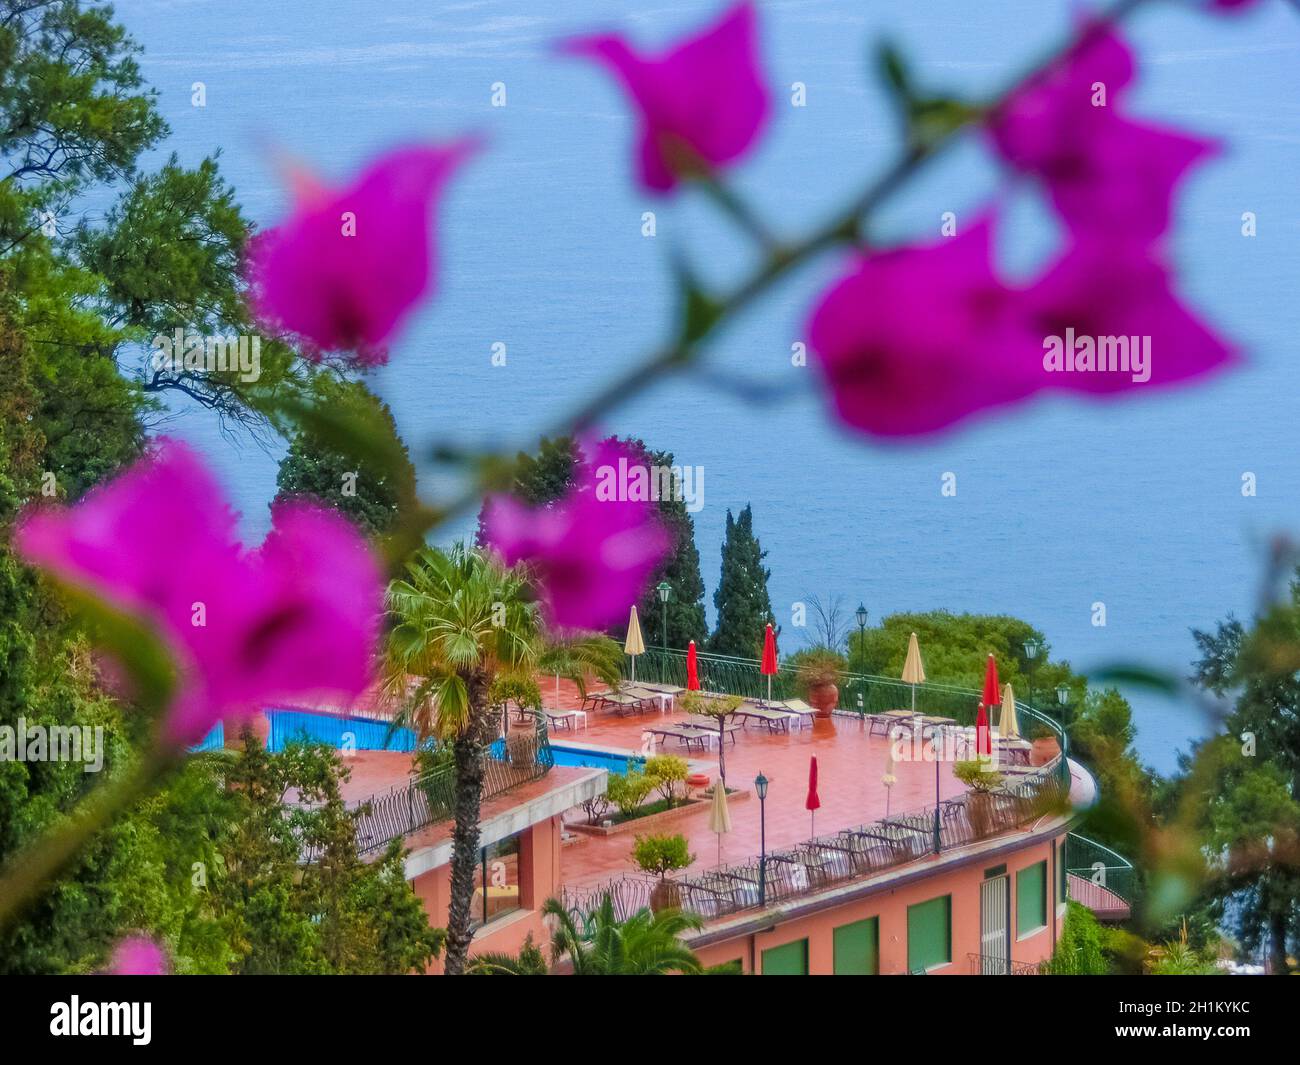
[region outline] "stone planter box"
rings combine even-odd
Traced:
[[[566,823],[564,827],[568,831],[584,835],[604,837],[622,834],[645,834],[657,831],[663,826],[668,825],[709,809],[711,805],[711,798],[701,797],[689,800],[686,804],[654,814],[617,823],[608,827],[583,823]],[[728,793],[728,805],[749,799],[751,793],[747,789]]]

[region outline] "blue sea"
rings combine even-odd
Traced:
[[[1170,250],[1185,299],[1244,350],[1244,367],[1204,385],[1112,403],[1052,397],[921,446],[887,446],[846,435],[829,420],[810,369],[790,365],[814,296],[840,265],[834,256],[807,267],[722,335],[709,352],[709,374],[764,386],[776,395],[761,405],[694,375],[664,384],[620,408],[604,424],[705,469],[705,504],[695,521],[711,598],[726,511],[752,503],[778,616],[814,593],[882,614],[938,608],[1019,615],[1046,631],[1054,653],[1087,670],[1122,658],[1185,673],[1195,651],[1189,629],[1253,607],[1268,539],[1300,526],[1300,400],[1296,388],[1300,227],[1290,176],[1300,172],[1300,15],[1274,2],[1233,20],[1156,3],[1130,26],[1142,67],[1127,108],[1224,140],[1221,154],[1194,174],[1180,199]],[[216,149],[245,209],[259,224],[273,224],[287,207],[280,163],[294,156],[340,181],[387,145],[478,132],[488,146],[461,174],[440,207],[440,291],[419,313],[374,381],[416,453],[444,441],[526,447],[558,414],[662,341],[673,305],[672,264],[679,255],[716,284],[738,278],[752,262],[750,249],[695,196],[652,201],[631,180],[632,121],[615,87],[591,65],[555,56],[552,42],[571,33],[611,26],[657,45],[713,17],[718,5],[688,0],[660,7],[579,0],[552,6],[505,0],[348,2],[313,0],[124,0],[117,14],[145,48],[142,64],[174,133],[165,146],[191,165]],[[1050,50],[1070,27],[1071,2],[777,0],[760,3],[766,66],[779,103],[768,137],[736,175],[737,187],[780,231],[796,235],[827,217],[892,159],[898,131],[868,56],[882,37],[901,48],[925,86],[978,97]],[[1033,270],[1059,238],[1031,189],[1008,190],[982,144],[973,138],[894,199],[871,226],[877,241],[935,238],[943,211],[968,220],[995,194],[1007,210],[1000,255],[1011,272]],[[159,427],[197,443],[220,471],[252,540],[264,534],[280,450],[178,403]],[[1132,691],[1143,757],[1164,771],[1201,726],[1190,707]],[[806,85],[807,106],[788,106],[793,82]],[[657,213],[657,236],[641,236],[643,211]],[[1245,211],[1258,216],[1258,236],[1240,235]],[[956,473],[957,496],[941,496],[941,476]],[[447,483],[426,467],[423,485],[432,494]],[[506,85],[506,107],[491,107],[494,83]],[[205,84],[206,107],[191,106],[194,82]],[[1256,475],[1258,495],[1241,495],[1245,472]],[[506,344],[507,365],[491,365],[495,343]],[[1093,625],[1093,603],[1105,603],[1105,627]]]

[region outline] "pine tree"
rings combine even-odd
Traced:
[[[709,643],[709,650],[714,653],[746,657],[758,657],[762,650],[765,625],[773,618],[767,582],[771,572],[761,564],[766,555],[753,533],[751,507],[747,505],[736,518],[728,509],[719,583],[714,599],[718,624]]]
[[[307,430],[300,430],[293,438],[278,471],[275,504],[290,498],[304,498],[335,509],[354,522],[363,533],[373,536],[390,532],[398,514],[401,489],[395,478],[415,478],[414,469],[409,464],[395,475],[390,471],[343,454]],[[391,426],[393,422],[391,411],[360,382],[344,381],[321,376],[313,384],[322,401],[338,407],[354,404],[365,415],[381,418]]]

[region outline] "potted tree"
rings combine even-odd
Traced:
[[[680,887],[668,878],[667,873],[689,867],[696,857],[688,851],[686,838],[680,834],[636,836],[632,857],[639,868],[658,877],[658,881],[650,896],[650,909],[656,913],[669,908],[680,909]]]
[[[839,693],[836,681],[848,665],[844,656],[828,647],[814,647],[800,656],[796,669],[797,682],[806,695],[807,702],[817,710],[819,718],[829,719],[837,705]]]
[[[977,758],[956,762],[953,768],[955,777],[969,788],[966,800],[967,814],[976,838],[983,838],[992,832],[994,825],[992,792],[1003,785],[1004,780],[1001,774],[991,769],[987,759]]]

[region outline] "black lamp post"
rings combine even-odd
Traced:
[[[661,670],[661,682],[666,675],[667,664],[668,634],[667,608],[671,593],[671,586],[665,581],[661,581],[656,587],[656,591],[662,606],[662,621],[661,640],[664,653],[663,660],[663,666]]]
[[[941,850],[940,766],[942,749],[943,731],[943,725],[936,725],[932,732],[932,741],[934,745],[935,777],[935,802],[933,828],[934,844],[934,854],[939,854]]]
[[[760,771],[754,782],[756,793],[760,802],[760,879],[759,883],[760,901],[760,906],[765,906],[766,896],[766,862],[765,839],[765,801],[768,789],[768,780]]]
[[[865,627],[868,617],[868,611],[864,604],[860,602],[859,606],[855,612],[860,634],[859,653],[865,655]],[[863,695],[859,692],[858,699],[860,712],[863,712]]]
[[[1068,708],[1071,693],[1069,687],[1063,683],[1056,688],[1056,693],[1061,710],[1061,720],[1060,722],[1063,732],[1066,724],[1066,712]]]

